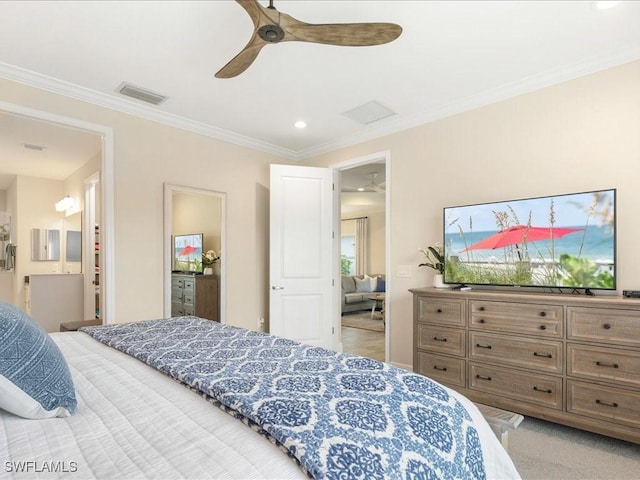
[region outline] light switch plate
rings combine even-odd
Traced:
[[[397,276],[400,277],[411,277],[411,265],[398,265],[397,268]]]

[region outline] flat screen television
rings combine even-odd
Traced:
[[[203,233],[194,234],[175,235],[173,240],[173,271],[177,272],[201,274],[203,270],[202,256],[203,252]]]
[[[460,206],[444,207],[443,212],[444,227],[443,255],[445,260],[444,282],[448,284],[535,287],[567,289],[584,289],[589,294],[592,289],[605,290],[616,290],[616,189],[610,189],[560,195]]]

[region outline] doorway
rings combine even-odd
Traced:
[[[340,220],[338,248],[340,258],[342,291],[341,296],[341,342],[343,351],[384,361],[388,360],[389,333],[391,329],[390,302],[386,295],[389,290],[389,192],[387,187],[390,169],[390,156],[388,151],[353,160],[336,166],[339,189]],[[370,278],[370,283],[363,280]]]
[[[212,249],[219,258],[212,266],[211,274],[217,277],[218,282],[206,282],[210,284],[217,284],[215,294],[217,298],[217,318],[220,323],[226,323],[226,193],[199,188],[175,185],[166,183],[164,189],[164,255],[165,259],[164,278],[164,318],[172,317],[172,274],[174,270],[174,245],[172,241],[175,235],[202,235],[202,254]]]
[[[101,171],[103,182],[99,200],[102,207],[99,220],[105,232],[101,242],[104,270],[102,285],[102,317],[105,323],[113,323],[115,302],[113,284],[114,273],[113,257],[113,133],[112,128],[0,101],[0,119],[7,134],[0,147],[4,153],[3,169],[0,173],[0,177],[13,176],[34,177],[60,181],[66,179],[74,172],[81,170],[78,165],[65,173],[62,168],[56,168],[56,161],[46,161],[44,166],[36,167],[31,160],[27,161],[19,156],[26,152],[57,155],[59,159],[71,159],[79,155],[86,162],[95,157],[97,162],[94,171]],[[18,261],[12,273],[11,292],[13,303],[21,308],[25,302],[24,277],[30,273],[69,273],[76,270],[69,264],[35,264],[29,261],[29,247],[18,249]],[[72,195],[77,201],[84,198],[82,183],[83,177],[68,182],[64,180],[64,189],[78,189]],[[29,239],[28,230],[31,226],[17,227],[13,240],[21,244]],[[21,198],[10,195],[16,201],[7,200],[6,208],[15,209]],[[19,149],[10,155],[6,155],[6,149],[17,143]],[[23,128],[32,141],[20,140],[19,135]],[[10,165],[9,159],[16,160],[18,167]],[[83,265],[83,271],[90,269],[92,275],[93,267]],[[31,148],[46,146],[42,143],[49,143],[50,148]]]

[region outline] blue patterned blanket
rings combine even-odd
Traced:
[[[276,336],[222,325],[195,317],[179,317],[168,319],[81,329],[103,343],[133,356],[217,402],[259,426],[287,450],[314,479],[484,479],[486,475],[478,433],[463,405],[438,384],[425,377],[373,360],[306,345]]]

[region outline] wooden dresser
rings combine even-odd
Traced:
[[[611,296],[590,297],[578,295],[494,292],[484,290],[464,291],[425,288],[410,290],[414,297],[414,371],[430,377],[462,393],[474,401],[563,424],[635,442],[640,444],[640,300]]]
[[[218,277],[214,275],[199,275],[181,274],[173,273],[171,280],[171,316],[193,315],[212,320],[219,321],[219,298]]]

